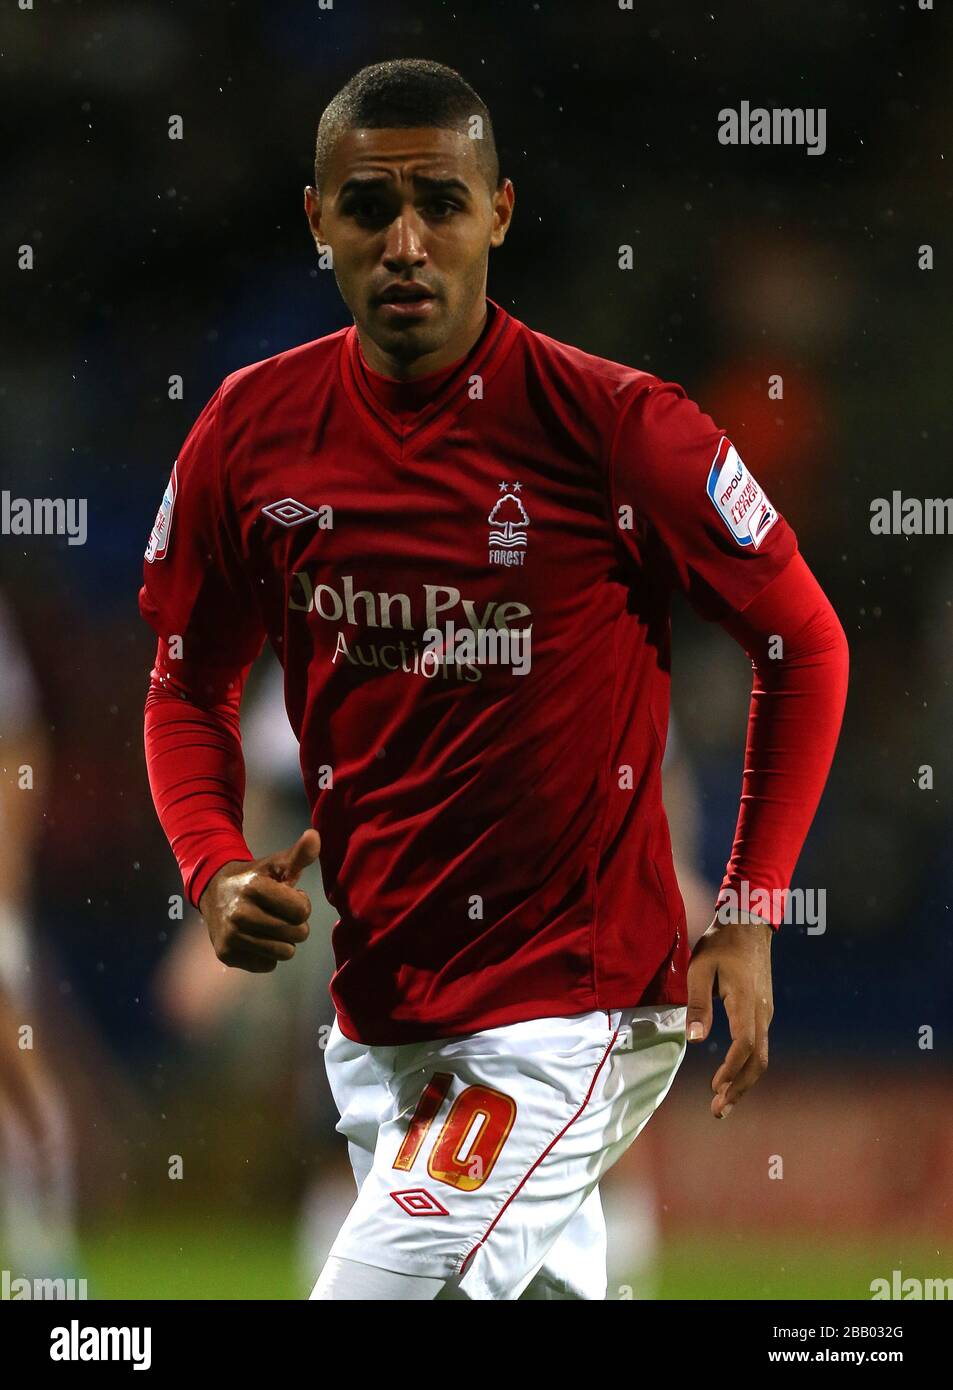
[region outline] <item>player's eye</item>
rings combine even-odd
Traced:
[[[435,199],[429,201],[425,206],[428,214],[438,219],[443,219],[448,217],[460,210],[460,205],[452,200],[448,199]]]
[[[352,217],[359,221],[369,223],[380,222],[385,214],[384,203],[378,198],[366,196],[346,201],[343,210],[344,214]]]

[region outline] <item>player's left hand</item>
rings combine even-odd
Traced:
[[[688,973],[687,1039],[699,1043],[708,1037],[712,1023],[712,998],[716,986],[727,1015],[732,1042],[724,1061],[712,1079],[713,1100],[710,1111],[715,1118],[726,1118],[735,1104],[763,1074],[768,1064],[768,1032],[773,1013],[770,949],[774,930],[769,924],[743,914],[739,920],[725,925],[717,917],[695,946]]]

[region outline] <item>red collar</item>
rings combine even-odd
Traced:
[[[340,356],[342,382],[356,409],[393,450],[404,454],[410,446],[415,449],[450,422],[470,402],[469,386],[473,375],[480,375],[484,385],[502,362],[518,331],[518,322],[494,301],[487,299],[488,317],[481,336],[464,357],[446,367],[410,382],[400,381],[380,375],[367,366],[361,351],[356,327],[352,326],[345,335]]]
[[[368,366],[356,334],[357,343],[356,364],[363,384],[378,406],[386,413],[402,417],[414,413],[433,399],[440,387],[453,375],[469,353],[455,362],[425,376],[409,380],[399,380],[382,375]]]

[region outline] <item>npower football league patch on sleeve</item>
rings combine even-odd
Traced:
[[[173,512],[177,491],[177,478],[176,465],[173,465],[172,473],[155,518],[145,556],[147,562],[152,563],[164,557],[168,550]]]
[[[707,483],[707,493],[739,546],[753,546],[757,549],[778,519],[778,514],[726,436],[721,441],[710,470]]]

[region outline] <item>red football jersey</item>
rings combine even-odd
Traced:
[[[332,993],[344,1033],[367,1043],[391,1043],[469,1032],[537,1017],[635,1005],[685,1003],[688,945],[660,791],[669,702],[669,600],[678,587],[711,619],[742,609],[785,568],[797,544],[722,432],[676,385],[552,340],[488,301],[488,324],[471,354],[439,380],[434,397],[412,413],[384,407],[370,386],[353,326],[230,375],[203,411],[180,454],[146,557],[140,610],[163,639],[180,638],[183,668],[238,673],[269,639],[284,668],[287,707],[318,832],[325,890],[338,915]],[[529,633],[529,664],[439,663],[426,657],[428,629]],[[197,865],[188,886],[194,902],[228,851]]]

